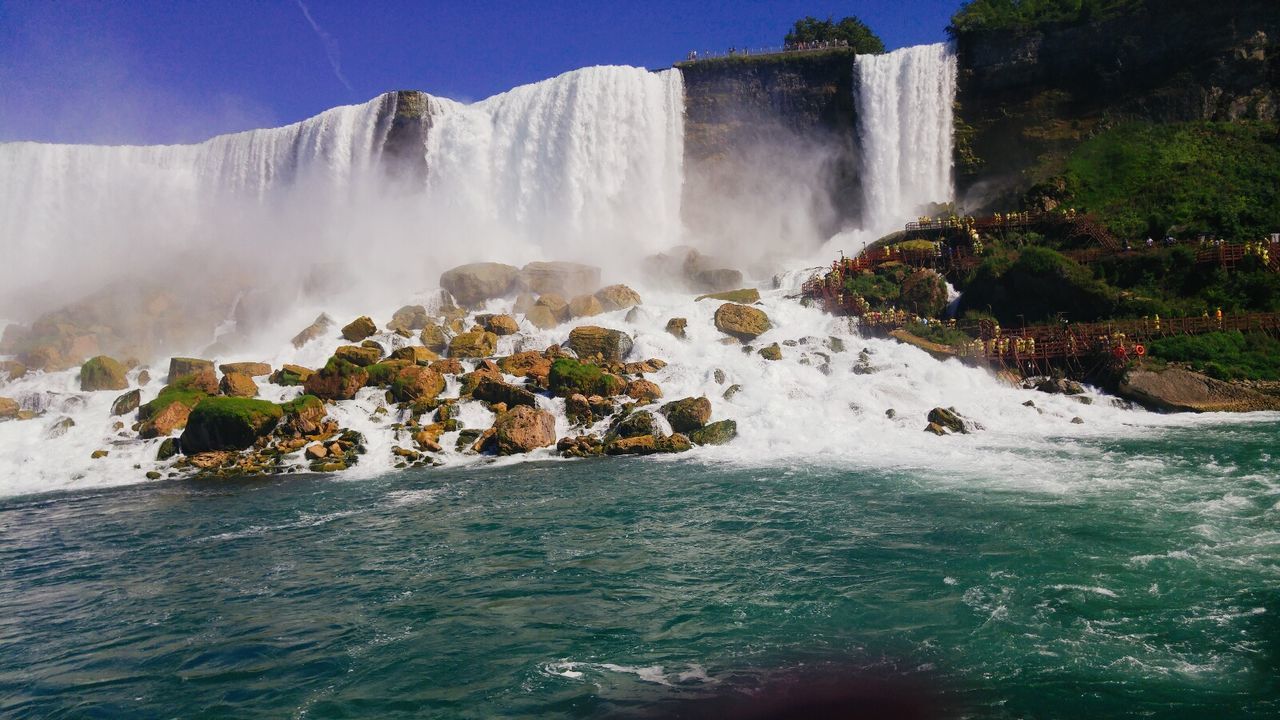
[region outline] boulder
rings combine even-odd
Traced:
[[[599,367],[561,356],[553,361],[548,375],[548,387],[556,396],[565,397],[575,394],[581,394],[589,397],[595,395],[607,397],[621,393],[625,386],[621,378],[603,371]]]
[[[250,375],[237,372],[231,372],[223,375],[219,385],[220,393],[228,397],[249,398],[256,397],[258,393],[258,387]]]
[[[967,434],[969,430],[963,419],[953,410],[945,408],[937,407],[928,412],[927,421],[932,425],[936,425],[952,432],[963,434]]]
[[[316,396],[304,394],[280,405],[282,411],[286,420],[296,426],[319,426],[328,416],[323,401]]]
[[[361,316],[342,328],[341,333],[343,337],[350,342],[360,342],[373,335],[377,334],[378,330],[372,319],[367,316]]]
[[[21,378],[27,374],[27,367],[21,362],[14,360],[4,360],[0,362],[0,381],[5,380],[16,380]]]
[[[535,307],[542,307],[547,309],[557,321],[562,322],[570,318],[570,311],[569,302],[561,295],[557,293],[545,293],[539,297],[535,303]]]
[[[80,373],[80,390],[85,391],[112,390],[122,390],[128,388],[129,384],[126,377],[127,370],[123,364],[112,358],[104,355],[100,355],[90,359],[82,365]]]
[[[503,380],[502,373],[497,364],[490,360],[482,360],[477,366],[475,370],[462,376],[460,391],[462,395],[470,395],[483,377],[489,377],[501,381]]]
[[[602,441],[594,435],[580,435],[578,436],[561,438],[556,445],[556,449],[564,457],[578,457],[582,458],[600,455],[603,451]]]
[[[672,318],[668,320],[665,328],[667,332],[680,339],[686,339],[687,335],[686,331],[687,325],[687,318]]]
[[[0,397],[0,421],[5,420],[9,420],[17,418],[21,409],[19,403],[10,398]]]
[[[689,433],[689,438],[695,445],[718,445],[728,443],[737,436],[737,423],[733,420],[722,420],[693,431]]]
[[[421,305],[407,305],[396,310],[386,328],[394,332],[401,330],[408,331],[424,329],[429,321],[429,317],[426,308]]]
[[[522,315],[527,313],[536,305],[537,296],[531,293],[523,292],[517,296],[512,308],[512,313]]]
[[[761,310],[743,305],[732,303],[725,303],[716,310],[714,317],[715,327],[722,332],[744,342],[752,340],[770,329],[771,325],[768,316]]]
[[[624,309],[642,304],[641,296],[631,288],[622,284],[616,284],[602,288],[595,293],[595,297],[601,304],[605,312],[609,312]]]
[[[427,366],[431,369],[441,374],[446,374],[459,375],[465,372],[465,368],[457,358],[444,358],[432,362]]]
[[[327,314],[321,313],[312,324],[305,328],[292,338],[291,342],[295,348],[300,348],[307,343],[323,336],[327,333],[334,323],[334,322]]]
[[[936,423],[929,422],[924,430],[925,431],[939,436],[943,436],[947,434],[946,428]]]
[[[298,365],[288,364],[284,364],[281,369],[275,372],[270,376],[269,381],[275,384],[285,386],[293,386],[302,385],[316,371]]]
[[[474,388],[471,393],[475,399],[495,404],[500,403],[505,404],[508,409],[522,405],[537,408],[536,395],[523,388],[510,384],[486,374],[479,377]]]
[[[600,268],[572,262],[531,262],[520,269],[519,284],[523,290],[537,294],[552,293],[568,296],[592,293],[600,286]]]
[[[569,310],[570,316],[574,318],[589,317],[601,314],[606,311],[601,302],[593,295],[580,295],[573,298],[569,304]]]
[[[326,363],[325,367],[309,376],[303,383],[305,393],[326,400],[350,400],[368,382],[368,372],[363,368],[334,356]]]
[[[567,419],[572,423],[585,425],[593,421],[593,416],[588,399],[585,395],[575,393],[566,398],[565,411]]]
[[[609,455],[623,455],[627,454],[644,455],[659,453],[675,453],[690,450],[692,446],[688,437],[679,433],[664,437],[652,435],[645,435],[627,438],[618,438],[606,444],[605,453]]]
[[[395,399],[400,402],[409,402],[417,400],[435,400],[445,388],[445,381],[442,375],[428,367],[413,365],[402,369],[391,385],[390,392]]]
[[[500,263],[484,262],[459,266],[443,273],[440,278],[440,286],[451,294],[456,301],[466,307],[476,307],[489,299],[503,297],[513,291],[521,271],[513,266]]]
[[[1178,412],[1245,412],[1267,410],[1280,410],[1280,397],[1265,394],[1254,390],[1218,380],[1185,369],[1171,368],[1159,371],[1139,368],[1127,372],[1118,386],[1118,394],[1151,409]]]
[[[136,410],[140,405],[141,392],[137,388],[121,395],[114,400],[112,405],[111,412],[111,416],[119,416],[128,414]]]
[[[647,435],[656,436],[660,434],[660,427],[652,414],[646,411],[633,412],[617,421],[610,430],[610,437],[628,438]]]
[[[559,323],[559,321],[551,309],[545,306],[535,306],[525,314],[525,320],[534,326],[540,329],[550,329],[556,327]]]
[[[621,361],[629,354],[633,346],[633,342],[630,336],[622,331],[593,326],[580,326],[571,331],[566,345],[581,358],[589,358],[599,354],[605,361]]]
[[[493,427],[494,432],[493,439],[499,455],[506,455],[523,453],[556,444],[555,419],[551,413],[522,405],[509,410],[498,417]]]
[[[170,359],[168,375],[166,383],[172,385],[184,377],[193,376],[213,376],[216,388],[216,375],[213,361],[193,358],[174,357]]]
[[[284,414],[281,407],[269,401],[245,398],[211,397],[203,400],[192,410],[179,443],[184,454],[191,455],[204,452],[230,450],[242,450],[251,447],[257,439],[270,433]]]
[[[422,330],[419,339],[426,348],[436,353],[443,353],[447,349],[448,341],[442,326],[433,322],[429,322]]]
[[[272,372],[272,368],[270,364],[261,362],[237,362],[219,365],[219,369],[224,375],[228,373],[241,373],[252,377],[269,376]]]
[[[684,433],[699,429],[705,426],[711,415],[711,404],[706,397],[689,397],[667,403],[660,408],[660,412],[667,418],[675,432]]]
[[[518,324],[514,318],[509,315],[499,314],[488,318],[484,325],[484,329],[493,334],[499,336],[506,336],[516,334],[519,330]]]
[[[700,301],[705,299],[709,299],[742,304],[752,304],[760,301],[760,295],[758,290],[753,288],[744,288],[735,290],[706,294],[698,296],[694,301]]]
[[[657,384],[647,380],[641,379],[636,379],[627,384],[624,394],[642,403],[650,403],[662,398],[662,393],[661,389]]]
[[[334,356],[361,367],[366,367],[378,362],[382,358],[383,354],[379,347],[372,347],[345,345],[337,348],[334,353]]]
[[[406,360],[414,364],[424,365],[428,365],[433,362],[440,359],[437,353],[428,348],[419,346],[408,346],[399,348],[392,352],[391,359],[396,360]]]
[[[192,411],[192,406],[178,399],[171,399],[154,405],[154,410],[148,413],[139,430],[139,437],[147,439],[169,435],[176,430],[184,428]],[[140,409],[140,415],[146,406]]]
[[[497,363],[503,373],[519,377],[527,377],[540,387],[547,386],[552,361],[542,354],[535,351],[525,351],[502,358]]]
[[[781,360],[783,356],[781,348],[777,342],[760,349],[757,353],[766,360],[775,361]]]
[[[494,333],[486,331],[473,331],[460,334],[452,339],[449,344],[448,353],[450,357],[461,358],[483,358],[495,355],[498,337]]]

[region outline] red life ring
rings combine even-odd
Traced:
[[[1123,359],[1127,356],[1127,352],[1123,346],[1116,346],[1113,351],[1113,356],[1119,359]]]
[[[1144,346],[1140,344],[1134,346],[1134,351],[1137,356],[1143,356],[1146,354],[1146,350]]]

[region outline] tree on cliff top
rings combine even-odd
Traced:
[[[1104,20],[1139,9],[1146,4],[1146,0],[968,0],[952,17],[949,31],[954,34],[992,30],[1004,30],[1030,28],[1053,24],[1076,24]]]
[[[809,16],[795,22],[793,29],[785,37],[785,44],[792,45],[802,43],[847,41],[849,47],[859,54],[871,54],[882,53],[886,50],[883,42],[866,24],[856,17],[850,16],[836,22],[830,17],[823,21]]]

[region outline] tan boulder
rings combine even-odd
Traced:
[[[599,354],[605,361],[622,361],[634,346],[630,336],[622,331],[593,326],[581,326],[573,329],[566,344],[571,349],[581,358],[586,359]]]
[[[496,352],[497,336],[493,333],[485,331],[461,333],[451,340],[449,346],[449,356],[463,358],[482,358],[492,356]]]
[[[714,316],[715,327],[722,332],[744,342],[749,341],[769,330],[771,326],[768,316],[761,310],[743,305],[732,303],[725,303],[718,308]]]
[[[680,339],[686,339],[687,335],[686,331],[687,325],[687,318],[672,318],[668,320],[665,328],[668,333]]]
[[[593,295],[581,295],[574,297],[570,302],[569,309],[570,316],[576,318],[595,316],[604,313],[605,309],[601,302]]]
[[[321,313],[312,324],[305,328],[292,338],[291,342],[295,348],[300,348],[307,343],[325,335],[333,325],[334,322],[327,314]]]
[[[653,402],[662,397],[662,393],[661,389],[657,384],[647,380],[641,379],[630,381],[627,386],[625,392],[626,395],[640,402],[645,403]]]
[[[219,387],[222,394],[231,397],[249,398],[258,396],[258,387],[250,375],[238,372],[231,372],[223,375]]]
[[[120,390],[127,389],[129,385],[126,375],[127,371],[124,365],[112,358],[101,354],[88,360],[81,366],[80,377],[80,389],[85,392],[103,390]]]
[[[535,307],[543,307],[550,311],[553,316],[557,320],[562,322],[570,318],[570,313],[569,302],[561,295],[557,293],[543,293],[535,303]]]
[[[269,376],[272,372],[272,368],[270,364],[261,362],[237,362],[219,365],[219,369],[224,375],[230,373],[241,373],[252,377]]]
[[[423,329],[419,337],[420,340],[425,347],[437,353],[442,353],[447,349],[448,341],[442,326],[433,322],[429,322]]]
[[[370,317],[366,316],[361,316],[342,328],[341,335],[350,342],[359,342],[377,333],[377,327]]]
[[[595,293],[595,297],[599,300],[606,312],[624,309],[642,304],[641,296],[628,286],[621,284],[616,284],[602,288]]]
[[[600,285],[600,268],[578,263],[556,261],[558,262],[531,262],[521,269],[519,277],[520,286],[525,290],[536,294],[553,293],[569,296],[594,292]]]
[[[0,420],[8,420],[17,418],[20,410],[20,405],[15,400],[8,398],[0,397]]]
[[[498,336],[506,336],[516,334],[519,330],[518,324],[514,318],[509,315],[501,314],[490,316],[484,324],[484,329]]]
[[[429,320],[426,308],[421,305],[407,305],[398,309],[393,315],[392,319],[387,326],[389,330],[394,331],[402,330],[406,331],[419,330],[425,327]]]
[[[503,373],[519,377],[528,377],[541,387],[546,387],[548,380],[552,361],[537,351],[525,351],[507,357],[501,358],[498,364]]]
[[[514,289],[520,270],[512,266],[500,263],[486,262],[459,266],[443,273],[440,278],[440,286],[451,294],[456,301],[466,307],[475,307],[489,299],[502,297],[508,294]]]
[[[508,455],[528,452],[540,448],[554,445],[556,441],[554,416],[548,412],[524,405],[520,405],[500,415],[493,426],[495,444],[499,455]]]
[[[535,306],[525,314],[525,319],[531,324],[540,329],[550,329],[556,327],[559,323],[559,321],[551,309],[545,306]]]
[[[27,374],[27,367],[21,362],[14,360],[4,360],[0,362],[0,380],[16,380],[21,378]]]
[[[139,436],[144,439],[148,439],[170,435],[176,430],[184,428],[192,411],[192,407],[180,401],[174,400],[155,411],[142,425],[139,431]]]
[[[513,305],[512,310],[513,314],[523,315],[528,313],[536,304],[537,296],[531,293],[525,292],[521,292],[517,297]]]
[[[392,352],[391,359],[400,360],[407,360],[415,364],[423,365],[427,365],[439,359],[439,355],[430,349],[425,347],[417,346],[408,346],[399,348]]]
[[[367,367],[378,362],[382,358],[383,354],[379,347],[371,347],[346,345],[338,347],[335,351],[334,356],[361,367]]]
[[[174,357],[170,359],[168,375],[166,383],[171,384],[186,376],[208,373],[214,373],[214,361],[194,358]]]
[[[705,397],[689,397],[666,403],[659,410],[668,420],[674,432],[685,433],[697,430],[705,426],[710,418],[712,410],[709,400]]]
[[[442,374],[446,374],[459,375],[465,372],[465,368],[457,358],[444,358],[439,360],[434,361],[429,364],[430,369]]]
[[[351,400],[357,392],[367,384],[369,377],[368,370],[336,357],[330,359],[325,367],[309,376],[303,383],[305,392],[325,400]]]

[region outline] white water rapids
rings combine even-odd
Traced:
[[[601,265],[607,282],[628,282],[646,301],[629,323],[624,310],[581,321],[625,330],[635,336],[634,358],[660,357],[671,364],[653,377],[669,399],[706,394],[713,402],[713,419],[737,419],[741,435],[728,446],[698,449],[679,460],[760,464],[832,461],[874,467],[948,467],[955,476],[983,476],[1017,466],[1019,482],[1056,489],[1063,480],[1061,462],[1027,466],[1022,448],[1059,448],[1070,438],[1145,431],[1151,425],[1192,422],[1116,408],[1100,396],[1092,405],[1007,388],[984,371],[930,358],[912,347],[859,337],[846,321],[805,308],[789,297],[807,274],[793,272],[774,290],[769,278],[755,278],[774,328],[753,344],[785,343],[780,362],[721,343],[711,317],[718,303],[644,285],[637,261],[685,241],[680,220],[683,146],[682,82],[678,71],[652,73],[636,68],[587,68],[469,105],[432,98],[425,187],[391,188],[380,179],[380,101],[336,109],[289,127],[224,136],[193,146],[91,147],[16,143],[0,145],[0,235],[6,242],[8,293],[0,293],[0,317],[18,317],[22,298],[49,295],[66,302],[129,270],[200,273],[204,262],[232,257],[295,293],[280,293],[274,323],[242,338],[216,362],[248,360],[319,366],[343,342],[336,331],[295,351],[288,340],[322,310],[342,324],[363,313],[384,325],[398,306],[429,297],[442,270],[467,261],[573,260]],[[920,202],[950,199],[950,94],[954,86],[954,57],[941,45],[858,59],[869,224],[895,222]],[[0,386],[0,393],[44,414],[34,420],[0,422],[0,495],[139,482],[147,470],[166,470],[154,460],[159,440],[141,441],[107,412],[117,392],[81,393],[75,370],[31,375]],[[330,412],[368,437],[369,452],[345,477],[360,478],[385,473],[394,465],[392,417],[378,414],[383,392],[370,388]],[[929,408],[952,405],[987,428],[973,435],[938,438],[920,432]],[[500,353],[564,342],[574,322],[548,331],[523,324],[521,335],[501,339]],[[142,390],[144,403],[160,390],[169,353],[144,359],[155,379]],[[487,427],[493,415],[478,403],[466,403],[462,417],[466,427]],[[452,451],[455,433],[441,439],[448,465],[493,461]],[[320,267],[332,291],[307,293],[301,279]],[[663,330],[668,317],[687,317],[689,338],[680,341]],[[542,397],[539,402],[558,416],[558,435],[570,434],[561,401]],[[262,396],[279,402],[301,392],[260,381]],[[851,369],[864,346],[877,373],[856,375]],[[374,338],[390,348],[413,342],[386,334]],[[554,457],[551,448],[502,463]],[[175,270],[165,264],[177,256],[197,259]],[[1089,457],[1085,473],[1099,469],[1106,458]],[[508,300],[491,302],[489,311],[510,311]],[[732,400],[721,397],[730,384],[742,385]],[[202,348],[168,348],[172,354],[199,353]],[[844,341],[846,352],[833,351],[831,337]]]

